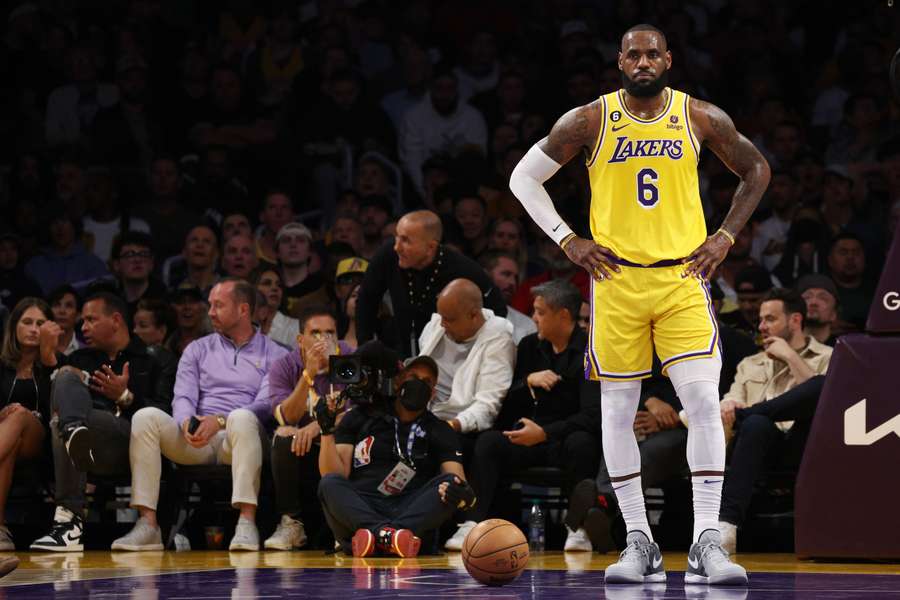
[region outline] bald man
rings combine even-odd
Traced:
[[[357,311],[357,333],[360,344],[378,335],[404,356],[412,356],[420,353],[418,340],[423,328],[437,311],[437,293],[455,279],[466,278],[477,288],[482,304],[498,316],[505,317],[508,310],[501,293],[493,284],[490,278],[475,261],[442,245],[442,228],[439,216],[431,211],[422,210],[408,213],[399,220],[393,245],[384,245],[372,259],[360,289]],[[395,316],[389,327],[379,327],[378,310],[384,294],[389,293]]]
[[[489,309],[483,308],[481,289],[468,279],[455,279],[443,288],[437,298],[437,310],[423,330],[419,340],[421,354],[431,356],[440,368],[435,397],[429,407],[431,412],[448,422],[455,431],[462,434],[472,434],[490,429],[499,412],[502,401],[511,385],[516,353],[512,324]]]

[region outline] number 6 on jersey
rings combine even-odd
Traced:
[[[655,185],[658,181],[658,175],[654,169],[650,168],[642,168],[637,175],[637,199],[641,206],[645,208],[653,208],[659,201],[659,191],[657,186]]]

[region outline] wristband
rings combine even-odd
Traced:
[[[577,236],[574,232],[567,235],[561,240],[560,239],[559,247],[565,251],[565,248],[568,243],[576,237],[578,237]]]
[[[310,387],[314,387],[314,380],[305,369],[302,372],[302,376],[303,378]]]
[[[285,426],[286,424],[285,420],[283,416],[281,404],[278,404],[274,411],[274,416],[277,422],[281,426]]]
[[[721,233],[730,243],[733,246],[735,242],[735,237],[729,232],[725,229],[720,227],[717,231],[716,233]]]

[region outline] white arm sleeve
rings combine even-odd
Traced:
[[[510,179],[510,189],[534,221],[557,245],[567,236],[573,232],[557,212],[549,195],[542,185],[562,167],[543,152],[538,146],[534,145],[523,157],[515,168]]]

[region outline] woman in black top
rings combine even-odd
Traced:
[[[14,551],[14,545],[5,523],[5,506],[16,460],[32,459],[40,455],[47,432],[50,413],[50,368],[44,367],[41,354],[43,337],[45,351],[52,355],[60,329],[52,322],[50,308],[44,300],[26,296],[15,306],[7,321],[0,350],[0,551]]]

